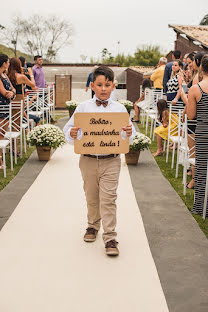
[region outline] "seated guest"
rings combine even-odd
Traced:
[[[16,92],[5,72],[7,72],[9,65],[9,60],[8,56],[4,54],[0,54],[0,106],[8,105],[10,104],[10,100],[15,97]],[[9,116],[5,113],[1,113],[0,111],[0,140],[4,140],[4,135],[8,127],[8,123],[3,120]],[[4,169],[3,164],[2,155],[2,151],[0,148],[0,169]]]
[[[160,99],[157,103],[158,117],[159,121],[163,124],[154,129],[157,139],[157,150],[155,154],[153,154],[154,157],[163,155],[163,147],[162,140],[168,140],[168,134],[169,118],[170,118],[169,114],[169,110],[167,104],[167,103],[164,99]],[[173,129],[177,127],[178,121],[176,124],[176,120],[178,120],[178,116],[176,114],[172,114],[174,115],[174,120],[171,119],[171,123],[170,128],[171,132]]]
[[[152,85],[150,80],[148,79],[144,79],[143,83],[142,84],[142,95],[140,97],[134,104],[135,117],[131,119],[134,122],[138,122],[139,124],[140,120],[140,107],[137,106],[137,104],[145,100],[145,89],[148,88],[150,89]]]
[[[163,89],[163,78],[164,74],[165,66],[167,63],[167,59],[165,57],[161,57],[159,61],[158,67],[153,73],[150,78],[151,81],[153,81],[153,88],[156,89],[160,90]]]

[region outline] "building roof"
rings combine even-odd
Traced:
[[[129,69],[131,69],[144,75],[151,75],[153,72],[155,68],[156,67],[150,66],[130,66]]]
[[[194,41],[198,41],[203,47],[208,48],[208,26],[199,26],[181,25],[177,25],[169,24],[168,26],[174,29],[178,33],[186,35],[187,38]]]

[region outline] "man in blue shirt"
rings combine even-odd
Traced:
[[[167,93],[167,83],[171,76],[172,70],[172,65],[174,60],[179,59],[180,59],[181,55],[181,51],[177,50],[174,50],[172,54],[172,61],[166,64],[163,78],[163,89],[164,93]]]

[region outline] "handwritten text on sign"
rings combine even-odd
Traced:
[[[129,113],[76,113],[74,116],[74,126],[82,129],[82,137],[80,140],[76,139],[74,143],[75,149],[75,153],[80,154],[112,154],[129,153],[129,138],[123,139],[121,136],[122,127],[126,127],[129,123]]]

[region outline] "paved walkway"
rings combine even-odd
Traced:
[[[79,156],[74,154],[72,146],[67,145],[62,149],[57,150],[53,155],[52,159],[43,169],[33,184],[20,202],[9,220],[3,228],[0,237],[0,310],[10,312],[35,312],[39,311],[55,312],[59,311],[88,312],[104,311],[121,312],[131,311],[160,312],[169,312],[149,247],[140,213],[136,202],[127,167],[123,159],[118,195],[118,228],[121,255],[113,259],[106,256],[104,252],[104,245],[100,234],[95,244],[86,244],[82,239],[86,223],[86,215],[85,198],[82,188],[82,181],[78,164]]]
[[[123,236],[123,217],[121,216],[119,222],[121,261],[125,258],[126,263],[122,273],[118,275],[121,288],[121,300],[128,299],[128,289],[132,284],[133,291],[138,290],[135,295],[139,304],[142,277],[141,266],[146,271],[146,267],[151,268],[152,276],[147,275],[147,281],[155,277],[155,282],[147,291],[150,301],[152,297],[154,302],[153,286],[157,285],[158,300],[164,303],[163,297],[158,278],[148,248],[140,217],[141,213],[151,251],[160,279],[170,312],[208,312],[208,298],[207,294],[208,284],[208,241],[183,203],[166,179],[162,175],[149,150],[141,153],[140,159],[137,166],[129,166],[130,181],[126,166],[125,173],[128,183],[128,191],[123,193],[129,201],[125,208],[125,213],[133,210],[133,214],[128,216],[131,227],[128,231],[128,247]],[[71,235],[69,224],[75,232],[79,231],[79,243],[76,239],[76,248],[86,251],[82,259],[89,261],[91,254],[103,260],[103,266],[108,261],[104,256],[102,243],[100,238],[95,244],[88,247],[82,241],[84,223],[80,223],[80,215],[71,223],[68,207],[63,207],[62,200],[58,205],[52,201],[52,207],[47,207],[48,201],[40,210],[43,193],[35,192],[33,201],[28,199],[28,192],[16,208],[18,202],[37,175],[42,170],[43,164],[35,162],[34,155],[27,162],[16,178],[16,194],[15,187],[11,182],[0,194],[0,217],[7,208],[7,217],[15,209],[14,213],[0,233],[0,290],[1,298],[5,298],[0,305],[0,310],[4,312],[24,312],[20,300],[15,298],[15,309],[10,302],[16,292],[22,300],[26,303],[28,312],[34,304],[36,311],[53,311],[52,304],[56,299],[63,306],[63,293],[72,291],[68,283],[75,274],[77,278],[76,263],[80,265],[80,270],[85,271],[84,262],[76,258],[77,252],[68,240]],[[61,178],[59,172],[51,179],[54,183],[45,184],[42,190],[51,186],[48,199],[59,190],[61,185],[61,196],[70,191],[69,182],[74,178],[73,167],[66,184],[60,182]],[[96,283],[91,283],[92,276],[86,275],[89,279],[81,282],[85,293],[87,289],[95,291],[95,295],[100,294]],[[122,278],[133,264],[135,269],[128,277],[133,279],[131,285],[127,284],[125,288],[125,297],[123,293],[125,284]],[[107,277],[113,271],[120,267],[120,262],[110,262],[108,264]],[[142,262],[144,257],[143,250],[139,245],[143,240],[149,259],[148,266]],[[73,273],[67,263],[69,256],[73,259]],[[44,167],[42,174],[48,173],[52,161]],[[140,253],[134,262],[134,255],[129,253],[129,249]],[[81,185],[77,180],[79,176],[78,171],[75,179],[78,189],[82,192]],[[127,309],[132,312],[149,310],[142,309],[140,304],[137,309]],[[79,280],[76,279],[73,289],[79,290]],[[42,302],[49,304],[49,309],[42,309]],[[64,275],[66,275],[68,282],[62,284]],[[29,310],[27,296],[28,294],[31,301]],[[35,182],[39,181],[43,182],[40,174]],[[69,307],[69,296],[64,304]],[[66,311],[54,305],[57,311]],[[47,287],[52,278],[56,281]],[[79,213],[84,211],[84,201]],[[79,296],[78,302],[87,298]],[[159,312],[158,308],[154,308],[150,311]],[[120,197],[119,206],[125,198]],[[137,207],[133,196],[135,196],[139,207]],[[38,290],[40,285],[45,294]],[[17,201],[16,198],[19,192],[22,192]],[[136,232],[132,240],[132,230]],[[113,312],[121,311],[117,310],[107,309]],[[105,298],[111,297],[108,292]],[[67,311],[78,311],[69,308]],[[142,240],[140,241],[140,233],[142,233]],[[67,199],[72,198],[69,193]],[[41,306],[37,307],[36,301]],[[46,243],[48,238],[50,245]],[[101,274],[97,270],[95,274]],[[34,240],[30,239],[32,234]],[[58,246],[59,241],[63,243]],[[67,161],[67,166],[71,163]],[[31,178],[31,173],[35,174]],[[35,205],[31,213],[31,208]],[[140,212],[135,212],[139,208]],[[28,273],[28,277],[23,274]],[[62,123],[66,122],[66,118]],[[55,266],[59,263],[59,267]]]

